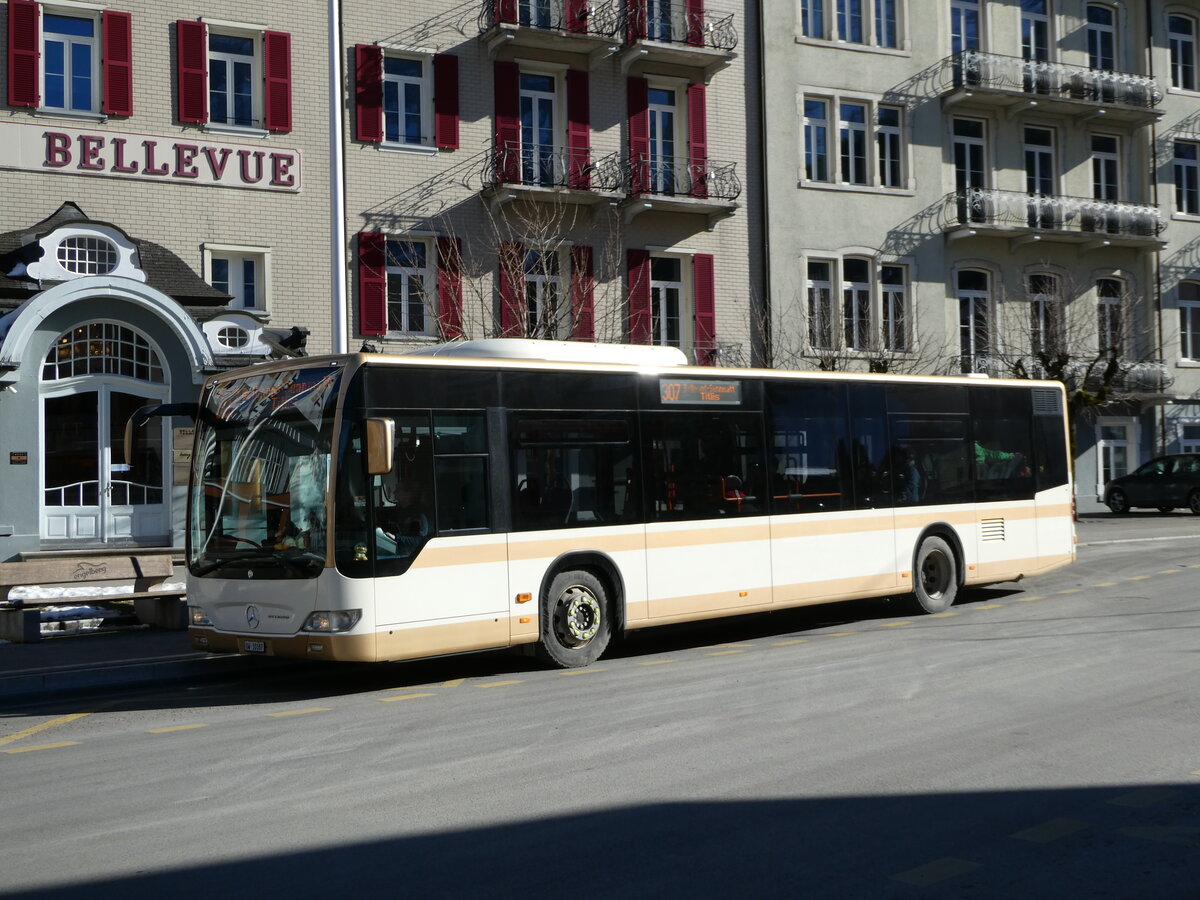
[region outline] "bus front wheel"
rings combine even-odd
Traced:
[[[552,581],[542,606],[538,654],[545,662],[564,668],[583,667],[595,662],[607,647],[611,636],[611,614],[606,587],[593,573],[582,570],[569,570],[558,573]]]
[[[914,570],[914,591],[917,602],[921,609],[928,613],[939,613],[949,608],[956,598],[958,583],[956,559],[948,543],[940,537],[929,536],[922,541],[916,554]]]

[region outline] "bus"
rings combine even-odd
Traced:
[[[392,661],[523,645],[554,667],[587,666],[602,654],[614,636],[647,627],[860,598],[906,596],[918,611],[942,613],[964,587],[1017,580],[1068,564],[1076,557],[1065,388],[1058,382],[694,367],[674,348],[495,339],[444,345],[403,355],[353,354],[272,362],[208,378],[198,404],[187,519],[188,616],[191,645],[207,651],[325,660]]]

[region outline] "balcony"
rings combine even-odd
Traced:
[[[1159,237],[1166,225],[1156,207],[1143,204],[1061,196],[1039,196],[1018,192],[982,189],[949,193],[944,200],[940,218],[942,230],[951,241],[979,236],[1009,238],[1011,250],[1024,244],[1045,241],[1076,244],[1084,251],[1109,247],[1124,247],[1142,250],[1156,249],[1166,245]]]
[[[1163,114],[1156,108],[1163,96],[1154,79],[1148,76],[1049,62],[1035,61],[976,51],[965,51],[944,59],[939,77],[943,109],[965,102],[1006,110],[1009,117],[1031,108],[1087,119],[1101,117],[1130,124],[1147,124],[1158,120]]]
[[[1109,401],[1163,401],[1167,399],[1166,392],[1173,382],[1164,360],[1154,359],[1132,359],[1123,357],[1108,359],[1098,356],[1095,362],[1075,365],[1066,377],[1067,386],[1073,390],[1083,389],[1093,393],[1107,389],[1109,393]]]
[[[478,19],[481,38],[493,57],[503,45],[518,48],[584,54],[588,56],[590,68],[600,59],[616,51],[622,41],[617,37],[624,21],[616,0],[483,0]]]
[[[645,0],[629,0],[621,16],[626,45],[619,55],[622,73],[627,74],[636,62],[684,66],[702,70],[704,81],[708,81],[712,74],[731,63],[738,40],[733,14],[717,15],[699,11],[681,1],[657,3],[655,12]]]
[[[598,159],[587,153],[561,148],[542,148],[507,145],[487,153],[481,170],[482,194],[495,210],[515,200],[587,206],[594,206],[605,203],[615,204],[622,198],[625,176],[619,155],[615,153]]]
[[[736,172],[736,163],[704,159],[667,158],[639,155],[627,162],[623,183],[628,196],[621,204],[626,224],[642,212],[657,211],[700,214],[708,218],[708,231],[721,219],[733,214],[739,205],[736,201],[742,190],[742,184]]]

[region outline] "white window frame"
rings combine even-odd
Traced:
[[[804,179],[811,182],[825,184],[833,182],[836,165],[830,150],[830,123],[829,116],[831,99],[806,96],[802,98],[805,158],[804,167]],[[809,115],[809,104],[823,106],[823,119]],[[820,169],[819,160],[824,162],[825,177],[817,177]],[[818,137],[824,145],[823,151],[818,153]]]
[[[1023,142],[1022,147],[1025,158],[1026,192],[1031,196],[1055,196],[1059,194],[1059,183],[1057,143],[1059,139],[1055,128],[1042,125],[1025,125],[1022,131]],[[1047,192],[1035,192],[1029,190],[1029,179],[1041,180],[1043,167],[1048,168],[1050,188]],[[1032,143],[1029,139],[1030,131],[1044,132],[1049,135],[1049,144]],[[1032,151],[1040,157],[1036,167],[1036,177],[1029,166],[1029,155]]]
[[[1116,477],[1135,471],[1140,463],[1137,450],[1139,443],[1139,424],[1136,417],[1120,417],[1102,416],[1097,418],[1095,426],[1096,444],[1096,500],[1103,500],[1106,486],[1108,482],[1105,477],[1106,470]],[[1124,448],[1126,452],[1126,467],[1124,472],[1118,472],[1107,462],[1112,458],[1108,451],[1117,448]],[[1112,438],[1104,437],[1104,428],[1123,428],[1125,434],[1125,438]]]
[[[690,148],[688,140],[687,81],[676,79],[651,78],[648,83],[648,97],[656,90],[672,92],[675,101],[672,105],[648,102],[649,125],[647,130],[649,173],[652,194],[686,194],[690,189]],[[656,160],[653,132],[657,117],[670,112],[673,129],[671,138],[674,152],[664,168]],[[670,179],[669,191],[667,183],[664,179]]]
[[[836,349],[838,344],[832,289],[838,270],[838,260],[830,257],[810,257],[803,260],[806,283],[808,331],[807,337],[810,349],[816,351]],[[813,279],[813,266],[827,266],[827,279]],[[827,343],[818,343],[817,339],[821,330],[829,337]]]
[[[1193,418],[1181,419],[1176,420],[1179,448],[1179,452],[1200,454],[1200,419]],[[1189,427],[1197,430],[1197,436],[1193,438],[1186,437],[1186,431]]]
[[[832,42],[858,50],[878,50],[889,52],[905,50],[907,46],[905,30],[907,0],[798,0],[796,34],[807,40]],[[883,41],[886,6],[891,6],[894,37],[894,44]],[[849,28],[850,16],[856,10],[862,40],[851,40]]]
[[[838,103],[838,138],[840,179],[842,184],[863,187],[869,186],[872,182],[870,164],[871,153],[868,145],[868,118],[871,114],[871,105],[865,102],[845,100]],[[847,108],[861,110],[862,121],[852,121],[846,118]]]
[[[238,132],[265,132],[262,43],[263,31],[259,29],[208,22],[205,47],[207,59],[206,96],[208,107],[208,128],[215,130],[228,130]],[[214,116],[213,91],[213,70],[215,61],[223,61],[228,65],[248,60],[251,64],[251,124],[239,124],[235,121],[228,121],[233,118],[232,101],[227,109],[228,117],[226,121],[217,120]],[[223,36],[251,40],[252,52],[249,56],[216,52],[210,48],[213,36]]]
[[[810,186],[860,192],[891,192],[908,190],[909,148],[905,110],[903,106],[864,96],[808,94],[801,93],[798,106],[802,113],[802,140],[804,156],[801,167],[800,180]],[[885,184],[881,172],[883,161],[882,147],[887,138],[894,144],[900,171],[898,185]],[[880,109],[895,110],[899,115],[899,126],[879,126],[878,117]],[[849,139],[862,149],[858,158],[851,154],[850,172],[842,157]],[[863,122],[851,122],[843,118],[844,107],[857,107],[863,109]],[[824,136],[825,154],[815,153],[818,138]],[[815,177],[822,159],[825,166],[825,178]],[[823,118],[810,114],[810,105],[820,107]],[[858,181],[850,180],[851,176],[862,178]]]
[[[959,345],[960,367],[967,358],[971,362],[970,371],[978,371],[978,361],[989,359],[991,352],[991,335],[994,318],[991,295],[994,273],[990,270],[972,266],[964,266],[954,271],[954,286],[959,305]],[[984,290],[961,288],[959,276],[968,271],[982,273],[987,281]],[[979,310],[982,310],[983,334],[980,334],[979,323]],[[964,318],[964,306],[968,314]]]
[[[951,160],[955,168],[956,190],[963,191],[974,189],[986,189],[990,182],[990,172],[988,148],[988,120],[971,117],[956,117],[951,120]],[[970,148],[978,148],[981,161],[980,172],[982,183],[977,186],[966,182],[970,180],[971,171],[969,165],[972,154]],[[981,127],[981,136],[955,134],[954,126],[958,122],[978,123]],[[965,183],[958,185],[959,168],[957,158],[957,146],[964,147],[964,159],[969,166],[965,171]]]
[[[1063,277],[1053,272],[1035,272],[1029,274],[1026,281],[1031,313],[1030,344],[1031,352],[1045,352],[1052,349],[1063,340],[1066,325],[1065,320],[1065,301],[1062,295]],[[1034,292],[1034,279],[1053,279],[1054,293]]]
[[[1200,361],[1200,282],[1186,281],[1180,283],[1178,290],[1179,327],[1180,331],[1180,357],[1185,360]],[[1184,299],[1184,287],[1192,289],[1188,293],[1194,292],[1196,299]]]
[[[241,263],[246,260],[253,260],[257,263],[256,267],[257,283],[256,288],[257,300],[253,306],[246,306],[242,291],[229,290],[233,298],[226,308],[233,310],[242,310],[253,313],[267,313],[271,307],[271,251],[270,247],[219,243],[204,243],[202,247],[202,264],[204,280],[210,284],[214,284],[214,259],[224,259],[233,262]]]
[[[1171,11],[1167,18],[1167,30],[1171,87],[1176,90],[1193,91],[1197,90],[1197,18],[1179,11]],[[1187,34],[1171,30],[1171,21],[1176,18],[1186,20],[1190,26],[1190,30]]]
[[[74,116],[101,116],[101,72],[103,45],[102,40],[102,17],[95,7],[87,7],[63,4],[43,4],[38,17],[40,63],[39,68],[40,111],[57,115]],[[73,65],[70,49],[73,44],[83,44],[90,47],[89,94],[89,106],[85,109],[71,108]],[[46,86],[48,50],[47,45],[50,40],[56,40],[64,44],[64,84],[63,91],[64,103],[62,107],[50,106],[46,103],[47,93]],[[93,33],[90,37],[60,35],[46,31],[45,24],[48,15],[91,21]]]
[[[1119,201],[1122,192],[1121,173],[1122,144],[1119,135],[1103,133],[1093,133],[1090,137],[1090,153],[1092,164],[1093,198],[1098,200]],[[1116,149],[1112,151],[1098,150],[1096,146],[1096,139],[1112,140]]]
[[[901,22],[902,0],[874,0],[871,7],[872,17],[872,34],[875,46],[884,49],[898,49],[902,43],[901,32]],[[893,39],[891,43],[885,43],[885,26],[889,19],[892,27]],[[890,16],[887,14],[890,7]]]
[[[1084,10],[1085,38],[1090,67],[1102,71],[1119,71],[1119,58],[1120,44],[1118,40],[1117,26],[1118,16],[1117,10],[1111,5],[1107,3],[1086,3]],[[1109,66],[1093,66],[1093,46],[1102,47],[1105,41],[1106,34],[1112,50],[1112,58]],[[1106,11],[1112,18],[1111,24],[1095,23],[1090,20],[1089,13],[1093,8]]]
[[[911,351],[910,322],[912,312],[910,284],[910,266],[895,262],[878,263],[877,281],[879,285],[880,305],[879,319],[883,350],[895,353],[903,353]],[[885,283],[883,279],[884,271],[888,268],[900,269],[901,279],[899,283]]]
[[[652,252],[650,260],[650,274],[651,343],[656,345],[675,346],[690,355],[694,342],[694,298],[693,294],[691,256],[687,254]],[[662,314],[663,291],[678,290],[678,342],[669,341],[668,318]],[[679,267],[679,280],[656,279],[653,274],[655,260],[675,260]],[[654,310],[658,305],[657,316]]]
[[[387,283],[385,295],[386,337],[393,339],[409,339],[415,337],[427,337],[436,334],[437,316],[435,242],[427,236],[408,234],[388,234],[385,239],[385,267]],[[424,251],[424,267],[401,266],[396,262],[391,249],[392,244],[420,245]],[[414,281],[420,286],[423,323],[421,328],[413,328],[410,319],[411,291]],[[393,306],[399,306],[399,328],[392,328],[392,310]],[[398,298],[393,301],[393,280],[398,281],[397,288]]]
[[[951,54],[972,50],[982,50],[984,33],[983,27],[984,23],[980,0],[951,0],[950,9],[950,20]],[[966,31],[962,26],[969,16],[974,16],[977,44],[971,47],[965,46]],[[956,47],[956,42],[963,45]]]
[[[1200,215],[1200,142],[1188,140],[1174,140],[1173,145],[1173,179],[1175,183],[1175,209],[1178,214],[1191,216]],[[1180,146],[1191,148],[1192,158],[1179,157]]]
[[[522,257],[522,310],[527,336],[548,339],[564,339],[571,334],[571,311],[569,307],[569,299],[564,292],[564,261],[562,251],[525,245]],[[553,300],[552,308],[548,308],[548,300]],[[546,264],[546,260],[553,260],[553,265]]]
[[[843,346],[850,351],[868,351],[872,349],[873,287],[875,280],[875,260],[869,257],[848,255],[841,259],[840,264],[842,305],[840,318]],[[852,261],[864,263],[867,278],[865,282],[849,281],[846,274],[847,263]]]
[[[1128,283],[1118,276],[1103,276],[1095,280],[1098,352],[1105,355],[1115,348],[1117,358],[1124,358],[1130,349],[1126,346],[1124,298],[1128,295]],[[1100,293],[1101,282],[1111,282],[1119,286],[1116,296]]]
[[[868,45],[872,32],[868,19],[869,0],[834,0],[835,35],[837,40],[842,43],[864,45]],[[851,35],[856,17],[861,40],[852,40]],[[857,10],[857,17],[853,16]]]
[[[805,37],[818,40],[828,40],[829,0],[799,0],[800,8],[800,33]]]
[[[879,186],[886,189],[901,189],[906,188],[904,142],[904,126],[905,120],[903,107],[887,104],[878,104],[874,111],[877,160],[877,173]],[[894,111],[897,115],[897,125],[883,125],[880,121],[880,113],[885,110]],[[895,183],[890,183],[890,171],[895,168]]]
[[[1055,41],[1053,23],[1054,15],[1053,0],[1044,0],[1046,7],[1046,13],[1034,13],[1019,8],[1020,22],[1019,32],[1021,39],[1022,59],[1029,61],[1052,61]],[[1037,32],[1039,24],[1044,30],[1044,48],[1036,43]],[[1030,27],[1030,35],[1027,41],[1025,32],[1027,22]],[[1038,52],[1044,50],[1044,55],[1038,56]]]
[[[431,62],[428,54],[413,52],[401,52],[385,49],[383,53],[383,137],[382,146],[386,148],[413,148],[433,146],[433,112]],[[414,143],[404,139],[404,90],[406,86],[416,84],[420,92],[420,139]],[[397,140],[388,140],[388,121],[387,100],[389,85],[395,85],[399,103]],[[393,59],[417,62],[422,69],[419,77],[387,73],[387,61]]]

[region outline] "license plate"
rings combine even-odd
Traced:
[[[248,641],[244,641],[244,651],[248,653],[265,653],[266,649],[265,641]]]

